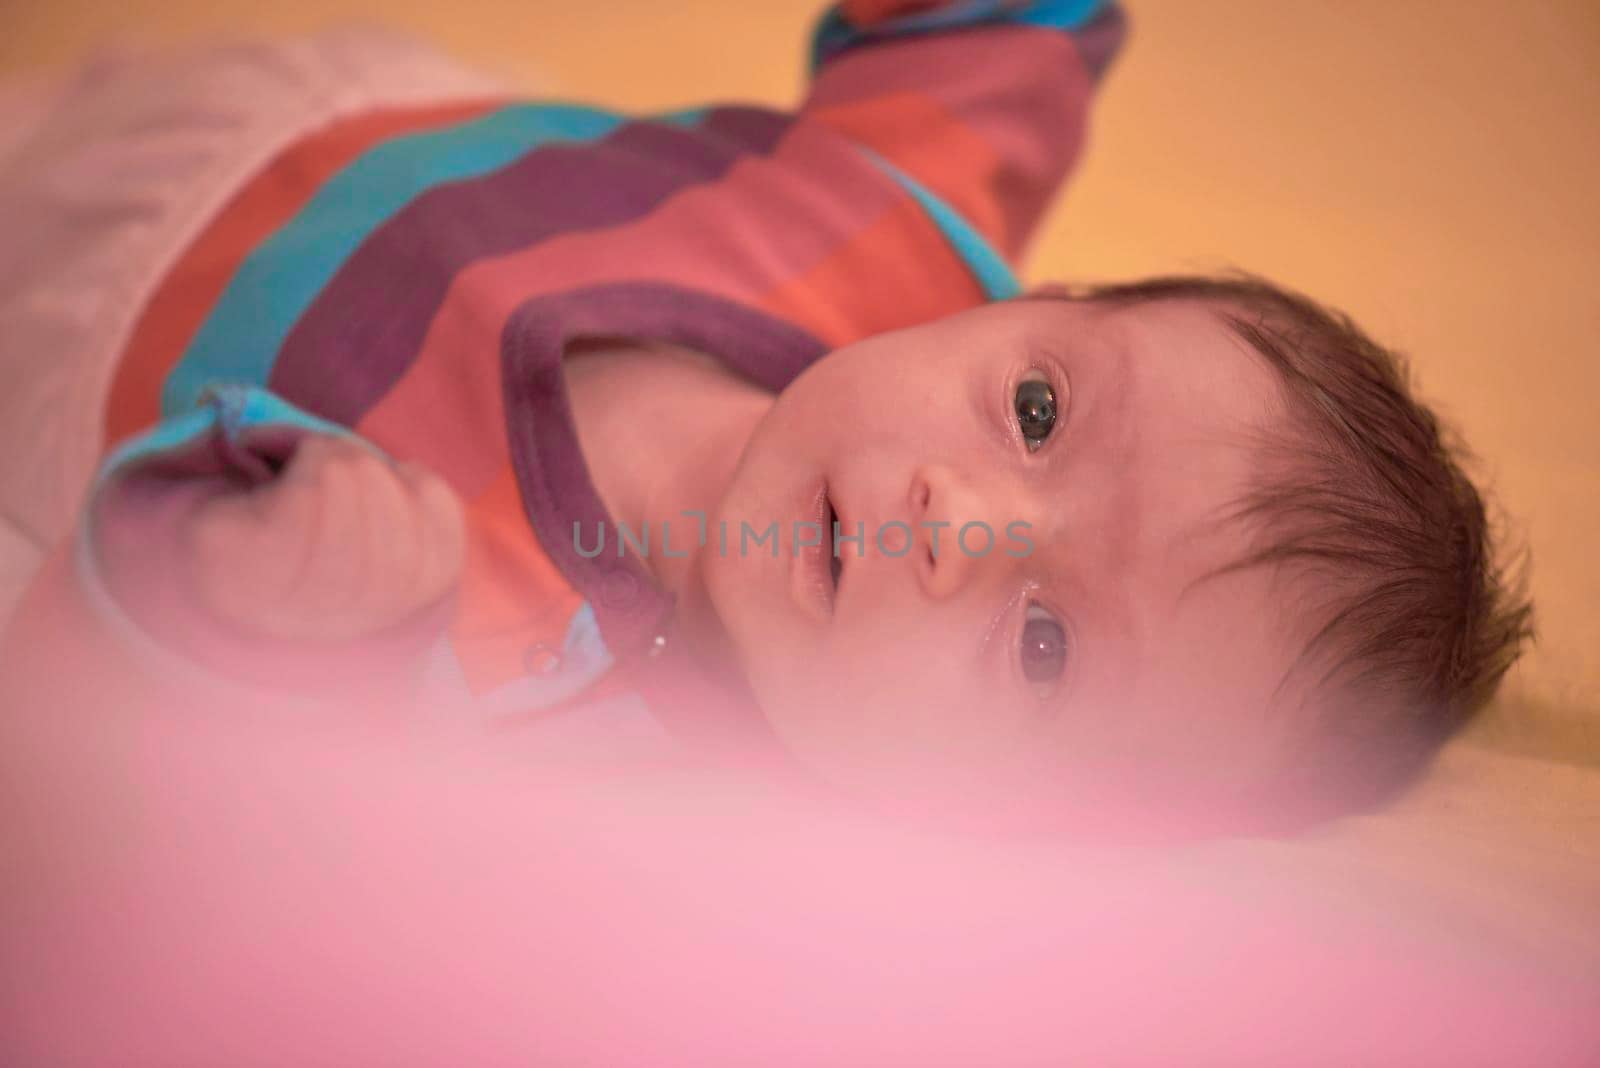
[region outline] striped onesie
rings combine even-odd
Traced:
[[[144,666],[308,692],[353,668],[336,648],[281,649],[264,675],[261,640],[206,620],[177,580],[174,517],[218,487],[270,479],[305,434],[347,434],[439,473],[464,501],[468,534],[466,573],[448,604],[385,637],[424,664],[430,701],[498,716],[536,715],[572,700],[650,689],[637,671],[662,644],[671,603],[634,558],[576,553],[570,530],[606,517],[584,467],[559,367],[565,345],[586,335],[656,339],[706,352],[773,392],[830,349],[1018,292],[1011,268],[1079,151],[1090,92],[1123,35],[1119,10],[1098,0],[967,0],[939,5],[877,1],[842,4],[820,19],[813,44],[814,83],[795,111],[727,105],[646,116],[510,98],[444,62],[393,41],[374,49],[357,38],[233,53],[229,63],[197,64],[180,110],[213,78],[273,79],[317,90],[275,94],[278,110],[231,117],[256,140],[254,162],[211,160],[199,168],[222,193],[162,200],[164,215],[125,243],[160,264],[145,285],[102,285],[96,311],[51,317],[49,301],[6,298],[0,372],[25,402],[75,433],[71,449],[6,475],[0,498],[12,540],[41,554],[55,548],[88,613]],[[34,196],[85,163],[24,145],[1,159],[0,197]],[[37,290],[82,286],[92,256],[52,267],[75,233],[42,219],[35,246]],[[46,342],[71,351],[53,380],[23,362]],[[126,106],[105,121],[134,130]]]

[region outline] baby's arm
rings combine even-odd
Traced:
[[[1009,260],[1017,260],[1049,202],[1068,173],[1082,145],[1091,93],[1121,42],[1125,23],[1115,0],[845,0],[823,17],[813,43],[814,86],[804,106],[804,116],[839,130],[923,185],[956,211]]]

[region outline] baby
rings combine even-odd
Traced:
[[[846,2],[818,24],[812,90],[794,114],[726,105],[637,120],[585,107],[510,102],[430,57],[373,57],[347,37],[301,46],[299,65],[221,58],[193,66],[191,90],[156,102],[189,122],[128,122],[137,93],[118,93],[117,130],[200,129],[191,112],[213,107],[274,145],[243,167],[220,142],[170,150],[198,175],[230,174],[203,196],[152,198],[172,248],[114,336],[72,348],[82,388],[38,390],[91,398],[53,416],[109,447],[76,530],[15,612],[13,648],[64,600],[129,669],[206,686],[428,708],[548,727],[631,693],[676,738],[864,796],[1084,815],[1113,804],[1236,828],[1298,825],[1386,797],[1486,701],[1527,635],[1529,613],[1495,568],[1481,499],[1391,357],[1341,316],[1255,278],[1169,278],[1102,288],[1020,290],[1010,268],[1079,152],[1089,97],[1124,34],[1118,8],[1094,0],[936,3]],[[351,88],[335,108],[266,124],[256,108],[286,113],[283,71]],[[40,554],[69,531],[9,477],[1,505]],[[34,446],[27,466],[76,496],[90,476]],[[0,365],[26,384],[48,376],[22,364],[25,317]],[[60,243],[36,210],[40,256]],[[38,149],[37,174],[70,166]]]

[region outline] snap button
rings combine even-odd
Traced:
[[[561,654],[545,642],[538,642],[529,646],[524,653],[523,660],[524,670],[531,675],[542,676],[550,674],[561,665]]]

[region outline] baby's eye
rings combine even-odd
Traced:
[[[1055,393],[1048,381],[1041,377],[1031,377],[1019,382],[1014,397],[1014,408],[1025,443],[1030,451],[1038,449],[1053,430],[1057,414]]]
[[[1067,641],[1064,629],[1051,613],[1036,602],[1029,601],[1020,643],[1020,661],[1024,677],[1033,684],[1046,685],[1056,682],[1063,674],[1067,657]]]

